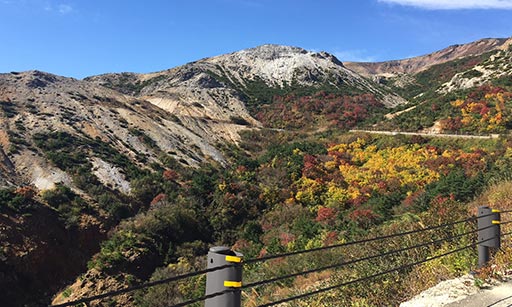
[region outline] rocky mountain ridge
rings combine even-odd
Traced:
[[[380,75],[390,77],[402,74],[414,74],[425,70],[434,65],[440,64],[455,60],[460,58],[482,54],[491,51],[507,49],[512,42],[512,38],[489,38],[480,40],[470,43],[453,45],[441,50],[425,55],[406,59],[389,61],[368,63],[360,62],[343,62],[346,67],[364,76],[371,76]]]

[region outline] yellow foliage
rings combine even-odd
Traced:
[[[340,204],[344,203],[348,200],[350,199],[349,193],[346,189],[342,188],[339,187],[332,183],[329,183],[326,198],[328,202],[327,205],[329,207],[336,207],[336,204]]]
[[[315,206],[319,205],[323,203],[323,198],[322,196],[324,188],[324,184],[312,179],[305,177],[301,177],[297,183],[298,188],[298,192],[296,193],[295,198],[306,205],[311,206]]]
[[[465,100],[458,99],[456,100],[452,102],[451,101],[451,105],[455,107],[459,107],[463,105],[464,101]]]
[[[422,163],[430,159],[436,158],[436,153],[418,145],[408,145],[399,147],[377,150],[377,146],[369,146],[365,148],[356,147],[357,149],[350,152],[352,158],[351,162],[361,165],[359,166],[345,162],[340,163],[339,170],[345,179],[350,184],[355,182],[359,186],[370,186],[377,190],[376,182],[380,179],[387,180],[391,178],[399,179],[401,186],[420,183],[427,184],[436,180],[439,178],[439,174],[433,170],[423,167]],[[360,195],[359,191],[350,191],[349,187],[349,192],[350,198],[354,198]],[[450,156],[451,152],[446,151],[443,155]]]

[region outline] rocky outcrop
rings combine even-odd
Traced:
[[[483,62],[469,69],[456,74],[447,82],[441,85],[437,92],[443,93],[447,93],[455,90],[466,89],[483,85],[492,81],[495,80],[512,75],[512,51],[508,48],[498,50]],[[512,39],[508,41],[512,42]]]
[[[5,187],[11,186],[13,185],[12,181],[15,180],[15,167],[7,156],[2,148],[0,146],[0,188]]]

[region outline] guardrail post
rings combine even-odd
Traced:
[[[239,288],[242,286],[242,264],[243,254],[233,251],[227,247],[220,246],[210,248],[207,258],[208,263],[207,266],[208,269],[233,264],[234,266],[207,273],[206,280],[206,295],[217,293],[232,289],[239,289],[236,291],[227,293],[211,298],[205,300],[205,307],[241,307],[241,292]]]
[[[486,206],[481,206],[478,210],[478,256],[479,258],[478,263],[478,267],[481,268],[489,261],[490,257],[489,248],[500,248],[501,239],[500,236],[500,210],[492,209]]]

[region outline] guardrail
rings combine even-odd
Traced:
[[[63,307],[84,304],[88,307],[90,302],[123,294],[167,283],[175,282],[197,276],[206,274],[206,292],[204,296],[196,298],[176,304],[169,307],[181,307],[204,301],[206,307],[241,307],[241,292],[256,287],[273,283],[290,278],[342,267],[403,252],[441,243],[473,234],[479,235],[476,242],[450,251],[445,253],[406,264],[373,274],[323,288],[310,292],[286,298],[258,306],[263,307],[273,306],[292,301],[298,300],[335,289],[366,281],[395,272],[399,272],[430,261],[472,248],[477,247],[479,257],[478,261],[479,267],[484,267],[490,258],[490,249],[499,249],[503,237],[512,235],[512,232],[501,234],[501,225],[512,223],[512,221],[501,222],[501,214],[512,213],[512,210],[502,211],[483,206],[479,208],[477,216],[454,222],[427,227],[420,229],[322,247],[279,254],[244,260],[243,255],[226,247],[212,247],[207,256],[207,269],[156,281],[150,282],[127,288],[60,304],[50,307]],[[329,265],[246,284],[243,284],[242,276],[243,266],[291,256],[307,254],[324,250],[339,248],[430,231],[477,221],[477,229],[437,240],[433,240],[395,250]]]

